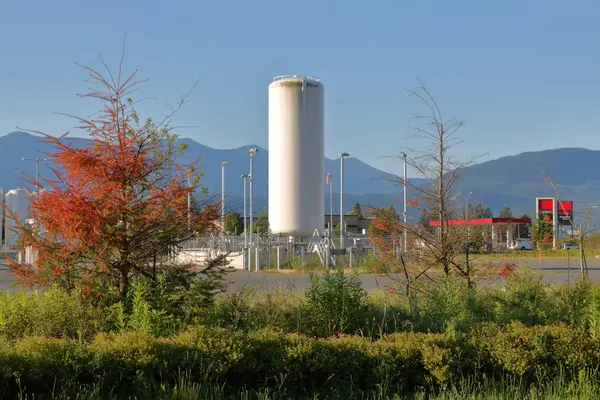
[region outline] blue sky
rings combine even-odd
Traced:
[[[179,90],[186,90],[201,76],[195,95],[200,98],[188,104],[176,117],[175,125],[193,126],[180,132],[210,147],[229,148],[252,143],[267,147],[267,88],[273,76],[284,74],[309,74],[321,77],[326,89],[326,155],[332,157],[342,150],[388,172],[401,172],[401,164],[385,157],[410,148],[419,148],[424,144],[409,137],[409,117],[421,113],[423,107],[403,90],[415,86],[417,76],[424,80],[446,115],[467,119],[459,137],[465,142],[453,150],[458,159],[484,154],[486,159],[528,151],[561,147],[600,148],[600,97],[600,1],[453,0],[339,1],[135,1],[31,0],[3,2],[0,6],[0,136],[14,130],[17,126],[58,134],[73,127],[74,122],[53,112],[87,115],[99,108],[95,101],[79,99],[75,94],[86,90],[85,74],[75,63],[101,68],[98,53],[113,67],[119,59],[123,35],[127,33],[126,70],[140,69],[139,76],[150,79],[138,96],[157,98],[142,103],[141,114],[152,117],[164,111],[163,104],[176,102]]]

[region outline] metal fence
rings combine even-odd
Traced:
[[[218,254],[227,253],[233,256],[241,256],[244,260],[239,262],[246,269],[289,269],[321,265],[327,267],[335,267],[341,265],[345,267],[356,267],[366,259],[372,260],[375,255],[375,251],[369,237],[365,235],[350,234],[344,236],[344,249],[340,247],[341,238],[338,236],[330,238],[327,231],[309,238],[292,237],[280,235],[256,234],[251,236],[237,235],[212,234],[190,240],[183,243],[182,248],[186,253],[195,252],[206,254]]]

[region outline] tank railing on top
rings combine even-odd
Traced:
[[[277,81],[286,79],[291,78],[298,78],[312,80],[318,82],[320,82],[320,78],[308,75],[279,75],[281,76],[277,76],[272,79],[273,81]]]

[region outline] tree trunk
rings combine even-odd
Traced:
[[[587,279],[587,266],[584,249],[584,235],[580,235],[580,247],[579,245],[580,252],[580,259],[581,279],[583,280]]]
[[[470,246],[468,241],[466,247],[465,251],[466,261],[466,266],[467,282],[468,288],[472,288],[473,287],[473,283],[471,277],[470,265],[469,260],[469,248]]]
[[[127,297],[129,282],[128,269],[124,267],[121,271],[121,278],[119,288],[119,297],[120,301],[125,302]]]

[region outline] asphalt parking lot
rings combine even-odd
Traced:
[[[297,291],[303,291],[310,287],[310,274],[259,272],[235,271],[227,274],[226,278],[229,291],[236,291],[247,285],[262,291],[273,291],[279,289]],[[579,258],[543,258],[541,264],[537,258],[493,258],[486,260],[492,263],[516,262],[520,265],[526,265],[539,272],[547,283],[559,284],[580,279],[579,267],[580,263]],[[366,291],[379,290],[394,285],[394,277],[372,274],[361,274],[357,276]],[[0,262],[0,290],[16,291],[20,289],[13,286],[17,279],[8,269],[6,262],[3,258]],[[587,261],[590,277],[593,281],[600,282],[600,259],[588,259]]]

